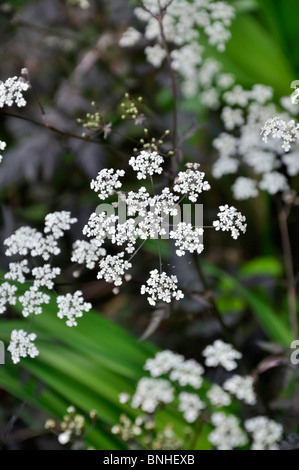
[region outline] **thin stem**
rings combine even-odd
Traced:
[[[170,53],[167,41],[165,35],[163,23],[163,19],[164,15],[158,19],[159,26],[163,45],[166,55],[167,62],[171,81],[171,85],[173,98],[173,140],[172,138],[173,144],[173,149],[176,156],[177,148],[178,121],[177,102],[177,89],[174,71],[172,67]]]
[[[210,289],[204,274],[198,261],[198,256],[194,253],[193,255],[194,263],[198,276],[203,286],[206,298],[209,302],[211,309],[213,315],[217,322],[221,325],[223,332],[229,341],[234,345],[234,341],[233,341],[231,333],[229,329],[225,323],[219,310],[214,299],[212,292]]]
[[[285,269],[286,276],[287,280],[287,286],[288,308],[290,328],[295,338],[298,336],[298,321],[297,316],[296,293],[296,281],[294,273],[292,253],[290,240],[287,220],[289,213],[288,209],[284,206],[282,202],[278,200],[278,217],[279,225],[281,236]]]
[[[0,112],[2,114],[9,117],[13,117],[19,119],[32,123],[36,125],[50,130],[54,132],[64,136],[81,140],[88,142],[94,143],[100,145],[109,146],[106,144],[101,144],[98,140],[87,138],[65,131],[63,131],[51,125],[35,120],[31,118],[13,113],[8,112],[1,109]]]
[[[203,418],[199,417],[198,421],[198,425],[197,425],[195,430],[194,435],[190,444],[189,449],[190,450],[194,450],[194,446],[195,447],[197,442],[199,438],[203,428],[204,422]]]
[[[159,263],[159,269],[161,275],[162,273],[162,261],[161,250],[161,246],[160,235],[159,234],[157,235],[158,239],[158,245]],[[150,175],[150,179],[153,193],[154,196],[155,194],[155,190],[152,175]]]
[[[173,0],[170,0],[167,5],[163,8],[161,8],[160,0],[158,0],[160,11],[160,15],[156,16],[139,0],[139,4],[141,8],[148,12],[152,17],[158,21],[161,37],[163,47],[165,51],[171,82],[172,93],[173,97],[173,119],[172,140],[174,155],[177,159],[177,143],[178,127],[177,94],[177,89],[175,75],[171,62],[171,57],[170,52],[165,34],[163,23],[163,20],[167,11],[168,6],[169,7]],[[171,160],[174,161],[175,159]],[[176,168],[173,169],[176,170]]]

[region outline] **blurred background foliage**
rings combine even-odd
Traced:
[[[1,241],[21,225],[43,226],[44,215],[55,210],[70,210],[79,221],[65,240],[60,260],[65,269],[61,281],[61,292],[80,286],[87,300],[93,303],[94,311],[81,320],[77,328],[70,330],[56,317],[50,304],[42,316],[34,321],[34,329],[39,338],[40,356],[34,360],[24,360],[20,367],[12,366],[8,357],[6,366],[0,368],[1,407],[0,430],[5,431],[11,416],[15,416],[13,429],[9,429],[5,445],[11,448],[43,448],[59,445],[43,434],[43,422],[48,415],[61,418],[70,403],[86,414],[92,407],[98,411],[99,421],[88,437],[88,443],[99,449],[123,448],[123,444],[110,434],[110,426],[117,421],[122,408],[118,401],[118,392],[132,391],[135,382],[142,374],[142,364],[158,347],[169,348],[198,359],[203,348],[222,334],[219,326],[211,317],[205,298],[184,300],[160,320],[148,343],[138,340],[151,323],[155,313],[150,311],[144,298],[138,295],[140,282],[146,273],[133,272],[133,282],[125,287],[117,297],[113,295],[111,286],[95,279],[94,273],[82,271],[79,279],[74,279],[69,263],[71,243],[81,238],[82,228],[99,201],[89,187],[89,181],[104,167],[125,168],[135,142],[142,134],[142,128],[121,120],[119,105],[125,93],[144,97],[146,125],[155,137],[171,126],[172,101],[167,70],[155,70],[144,61],[143,44],[132,49],[119,49],[118,40],[128,25],[137,23],[132,14],[134,3],[121,0],[93,1],[91,9],[84,11],[66,6],[65,0],[14,0],[0,4],[1,60],[1,80],[19,73],[23,67],[28,67],[33,88],[45,110],[44,118],[32,93],[28,95],[28,106],[23,110],[11,110],[0,114],[1,137],[9,143],[0,169]],[[253,201],[239,203],[238,208],[247,216],[248,232],[238,243],[212,232],[205,236],[204,270],[209,277],[218,305],[251,369],[271,353],[284,354],[292,339],[287,320],[287,303],[279,233],[273,203],[265,193]],[[246,87],[259,83],[273,86],[276,100],[291,93],[290,83],[299,78],[298,20],[299,4],[297,0],[236,0],[231,2],[238,11],[232,27],[232,36],[223,55],[207,46],[207,54],[222,62],[225,70],[236,75],[238,82]],[[181,99],[179,122],[182,134],[196,123],[201,127],[185,143],[183,159],[200,162],[212,185],[212,191],[203,199],[205,220],[211,220],[223,200],[233,204],[230,176],[214,182],[209,171],[215,156],[210,142],[221,130],[219,115],[204,110],[199,101]],[[273,371],[266,371],[263,390],[270,404],[279,402],[287,417],[288,430],[293,430],[298,416],[290,414],[291,404],[287,394],[289,382],[287,368],[282,365]],[[90,102],[95,100],[108,122],[113,122],[113,131],[105,141],[102,135],[94,135],[95,143],[71,137],[67,134],[81,135],[82,129],[76,120],[92,110]],[[183,288],[196,291],[201,287],[189,258],[175,261],[178,277],[183,280]],[[26,324],[11,309],[0,321],[0,338],[7,342],[11,328]],[[299,271],[299,256],[296,248],[299,235],[298,212],[297,208],[290,217],[290,232],[294,253],[295,273]],[[139,255],[143,266],[155,267],[157,248],[155,240],[145,244]],[[178,415],[164,412],[159,418],[161,428],[171,420],[182,435],[183,422]],[[173,250],[163,242],[164,264],[174,265]],[[44,124],[45,120],[65,133],[54,132],[35,122]],[[8,262],[1,249],[0,268],[6,269]],[[265,347],[267,341],[278,345]],[[132,189],[134,184],[129,181],[126,187]]]

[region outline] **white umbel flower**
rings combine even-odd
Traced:
[[[290,149],[292,143],[296,141],[299,137],[299,123],[295,123],[295,121],[291,120],[287,122],[283,119],[279,117],[274,117],[267,120],[262,128],[262,132],[263,140],[266,144],[270,135],[272,138],[282,140],[282,147],[287,153]]]
[[[121,188],[122,184],[119,178],[124,176],[125,174],[124,170],[102,169],[98,174],[95,180],[92,180],[90,186],[97,194],[98,192],[98,197],[103,200],[112,195],[117,191],[114,190]]]
[[[219,179],[223,176],[228,174],[232,174],[236,173],[239,167],[239,163],[237,159],[228,157],[220,157],[213,165],[212,170],[212,174],[214,178]]]
[[[129,165],[133,168],[133,170],[137,172],[137,179],[146,179],[147,176],[152,176],[155,174],[161,174],[163,170],[162,166],[164,162],[164,158],[157,153],[156,151],[150,152],[142,150],[139,155],[135,157],[131,157],[129,161]]]
[[[71,213],[67,211],[56,212],[47,214],[45,218],[45,224],[44,233],[50,233],[53,235],[54,239],[58,239],[64,236],[64,232],[70,229],[72,224],[76,223],[77,219],[71,217]]]
[[[174,397],[173,394],[173,388],[170,382],[164,379],[160,379],[148,378],[144,377],[138,382],[135,394],[133,395],[131,404],[133,408],[141,408],[145,412],[150,413],[154,413],[156,409],[159,404],[166,404],[172,402]]]
[[[170,379],[173,381],[178,381],[179,385],[183,387],[189,385],[194,389],[198,389],[201,387],[203,380],[202,376],[204,372],[203,368],[198,362],[193,359],[189,359],[177,364],[170,373]]]
[[[219,385],[215,384],[213,384],[207,393],[207,396],[212,405],[216,407],[225,407],[230,405],[232,401],[230,395],[223,390]]]
[[[261,189],[266,191],[270,194],[273,195],[278,193],[279,192],[283,192],[288,190],[289,186],[286,178],[283,174],[276,171],[273,172],[264,174],[262,179],[259,185]]]
[[[184,419],[189,423],[193,423],[199,417],[200,413],[207,405],[199,398],[197,394],[185,392],[181,392],[179,395],[179,408],[178,406],[179,411],[183,412]]]
[[[260,84],[255,84],[252,88],[249,93],[250,97],[250,99],[261,105],[263,105],[267,102],[271,100],[273,97],[274,91],[271,87]]]
[[[221,116],[222,119],[224,123],[225,128],[228,130],[233,130],[237,127],[241,127],[244,123],[243,109],[234,109],[228,106],[225,106],[222,111]]]
[[[243,377],[238,375],[234,375],[225,381],[223,385],[224,390],[225,390],[238,399],[249,405],[255,405],[257,400],[255,392],[253,387],[254,381],[251,376],[247,376]]]
[[[274,152],[267,151],[254,148],[245,153],[243,159],[245,163],[253,169],[255,173],[259,174],[268,173],[274,169],[278,167],[279,163],[277,158]]]
[[[32,270],[32,274],[34,278],[34,282],[33,286],[36,290],[40,287],[45,287],[50,290],[53,289],[54,285],[54,279],[61,273],[61,269],[58,267],[53,267],[52,268],[50,264],[45,264],[44,266],[36,267]]]
[[[220,211],[217,215],[218,215],[219,220],[213,222],[213,225],[216,231],[220,230],[225,231],[230,231],[232,238],[237,239],[241,232],[245,233],[247,228],[246,219],[240,212],[238,212],[236,208],[232,206],[225,205],[219,207]]]
[[[98,272],[97,277],[99,279],[103,279],[109,283],[113,282],[116,287],[119,286],[123,283],[123,278],[127,270],[131,268],[132,264],[128,261],[124,259],[124,253],[122,252],[118,254],[113,256],[112,255],[108,255],[101,260],[99,264],[100,271]]]
[[[52,234],[45,237],[40,237],[37,244],[32,248],[31,253],[30,251],[31,256],[36,257],[40,256],[41,257],[46,261],[50,259],[51,255],[57,256],[61,251],[58,245],[57,241]]]
[[[6,256],[12,256],[17,254],[23,256],[25,256],[29,254],[34,257],[41,256],[44,260],[48,260],[51,255],[58,255],[60,252],[56,239],[54,238],[52,234],[45,237],[39,232],[35,229],[27,226],[23,226],[16,230],[10,237],[6,239],[3,243],[8,247],[5,252]]]
[[[123,34],[119,42],[119,45],[124,48],[133,46],[138,42],[142,35],[141,34],[139,31],[132,27],[129,27]]]
[[[149,371],[152,377],[157,377],[162,375],[167,374],[174,368],[175,368],[179,365],[184,361],[184,357],[181,355],[168,350],[158,352],[154,358],[147,359],[143,369]]]
[[[35,289],[35,287],[30,287],[23,295],[18,298],[23,307],[22,311],[23,317],[27,317],[32,314],[37,315],[42,314],[42,305],[50,303],[50,297],[46,294],[41,292]]]
[[[245,177],[238,177],[235,181],[232,187],[234,198],[238,200],[248,200],[246,199],[257,197],[259,193],[257,187],[257,182],[251,178]]]
[[[29,89],[29,84],[21,77],[14,76],[14,77],[9,78],[4,82],[0,81],[0,108],[4,107],[5,105],[9,106],[13,106],[15,103],[19,107],[23,107],[27,104],[25,99],[23,93]]]
[[[33,358],[39,355],[39,352],[35,345],[33,341],[37,338],[35,333],[27,333],[23,329],[19,330],[13,330],[11,334],[11,338],[10,343],[7,349],[11,354],[14,364],[20,363],[20,358],[24,358],[28,356]]]
[[[216,340],[212,345],[208,345],[201,354],[205,357],[205,365],[208,367],[216,367],[220,366],[229,371],[236,369],[238,365],[236,361],[242,357],[242,354],[234,349],[232,345],[225,343],[221,340]]]
[[[235,416],[231,415],[227,415],[221,412],[217,412],[212,414],[211,419],[212,425],[216,428],[208,435],[208,440],[219,450],[232,450],[236,448],[241,447],[247,444],[248,440],[247,436],[244,432],[240,427],[239,420]]]
[[[58,310],[57,316],[62,319],[66,318],[66,325],[70,327],[77,326],[77,322],[76,319],[82,317],[84,312],[88,312],[92,307],[91,303],[85,302],[83,296],[82,292],[78,290],[73,294],[67,293],[69,294],[57,296],[57,300]]]
[[[35,246],[39,244],[42,238],[42,234],[35,229],[27,226],[23,226],[18,229],[9,237],[2,243],[8,247],[5,252],[6,256],[12,256],[17,254],[24,256],[28,255]]]
[[[6,309],[6,305],[7,303],[11,305],[16,305],[16,299],[17,301],[15,294],[17,291],[17,287],[8,283],[9,282],[5,282],[0,285],[0,314],[4,313]]]
[[[101,243],[96,239],[91,239],[90,241],[82,240],[77,240],[73,245],[73,249],[72,254],[71,261],[80,264],[84,264],[89,269],[94,269],[94,268],[100,257],[106,256],[106,250],[101,247]]]
[[[179,172],[174,184],[173,191],[184,195],[188,195],[189,200],[193,202],[197,201],[199,194],[210,189],[210,186],[208,182],[204,180],[205,176],[205,173],[198,170],[199,165],[193,164],[187,164],[187,170],[183,172]]]
[[[177,256],[181,256],[185,255],[186,251],[192,253],[196,252],[198,254],[202,253],[204,248],[203,241],[203,235],[204,231],[202,227],[197,227],[193,228],[191,224],[184,222],[180,222],[177,226],[175,230],[171,231],[169,235],[171,239],[175,239],[175,246],[179,248],[176,251]]]
[[[287,172],[289,176],[296,176],[299,172],[299,151],[295,151],[297,152],[291,152],[282,156],[282,160],[285,165],[286,165]]]
[[[250,93],[246,90],[244,90],[242,86],[238,85],[235,85],[233,89],[229,91],[228,91],[224,94],[224,98],[227,104],[231,106],[238,106],[242,108],[246,107],[248,103],[250,97]]]
[[[213,146],[217,149],[219,153],[221,158],[229,157],[234,155],[236,153],[237,145],[237,138],[227,133],[223,132],[213,141]]]
[[[251,450],[273,450],[277,449],[277,443],[280,442],[283,436],[283,427],[281,424],[274,421],[264,416],[257,416],[257,417],[246,420],[244,424],[246,431],[252,435],[253,441],[251,448]]]
[[[163,271],[160,275],[158,270],[151,270],[149,279],[146,281],[146,285],[142,285],[141,290],[141,295],[148,294],[148,298],[147,299],[150,305],[155,306],[157,301],[162,300],[160,301],[170,303],[173,297],[178,300],[184,297],[184,295],[181,290],[177,289],[178,278],[175,275],[169,276]]]
[[[145,52],[147,60],[153,67],[158,68],[160,67],[163,61],[166,56],[166,52],[165,51],[159,44],[155,44],[154,46],[148,46],[145,48]]]
[[[23,284],[24,282],[25,284],[26,279],[25,275],[30,273],[30,270],[28,266],[28,261],[26,260],[21,260],[23,261],[9,263],[9,271],[4,275],[5,279],[18,282]]]

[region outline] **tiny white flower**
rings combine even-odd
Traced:
[[[70,327],[77,326],[77,322],[76,319],[82,317],[84,312],[88,312],[92,307],[91,303],[84,302],[84,300],[82,292],[78,290],[73,294],[67,293],[69,294],[57,296],[57,300],[58,310],[57,316],[62,319],[66,318],[66,325]]]
[[[229,371],[236,369],[238,365],[236,361],[237,360],[242,358],[242,354],[234,349],[232,345],[225,343],[221,340],[216,340],[213,344],[206,347],[202,353],[202,355],[206,358],[205,361],[206,366],[211,367],[216,367],[220,366]]]
[[[22,329],[20,330],[13,330],[11,334],[11,338],[10,343],[7,349],[11,353],[12,359],[15,364],[19,363],[21,358],[24,358],[28,356],[32,358],[38,356],[39,352],[34,343],[34,341],[36,338],[36,333],[27,333]]]

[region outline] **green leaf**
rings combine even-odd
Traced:
[[[242,278],[250,278],[258,276],[279,277],[283,274],[283,268],[280,262],[275,257],[271,256],[266,256],[262,257],[258,257],[246,263],[242,266],[240,270],[240,274]]]
[[[242,297],[251,308],[252,312],[255,316],[271,340],[279,343],[288,348],[294,338],[284,320],[276,314],[276,313],[269,304],[262,300],[255,294],[246,288],[236,279],[222,270],[214,266],[205,263],[204,266],[205,271],[210,275],[215,277],[218,279],[224,279],[231,283],[236,293]]]

